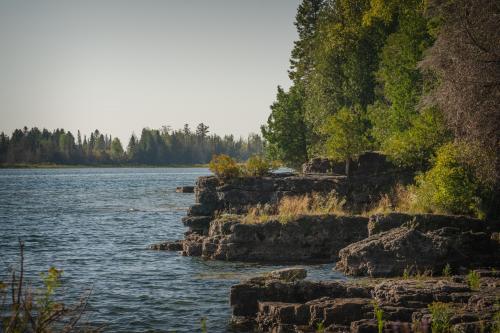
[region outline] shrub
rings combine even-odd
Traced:
[[[261,156],[255,155],[248,159],[244,166],[245,175],[252,176],[259,176],[259,177],[267,175],[272,171],[277,169],[279,166],[277,162],[268,161]]]
[[[220,155],[214,155],[212,159],[209,164],[209,168],[218,178],[225,179],[229,179],[237,177],[242,173],[240,167],[236,161],[227,155],[222,154]]]
[[[450,140],[450,134],[446,127],[444,120],[440,112],[435,108],[426,109],[412,120],[411,127],[404,131],[392,134],[382,145],[383,150],[389,155],[391,160],[399,166],[420,169],[424,168],[428,163],[429,159],[443,143]]]
[[[8,297],[9,290],[6,283],[0,282],[0,332],[78,332],[82,331],[89,332],[96,332],[101,330],[89,327],[81,328],[79,322],[86,309],[90,291],[82,296],[79,302],[74,307],[68,307],[64,304],[57,301],[56,293],[61,285],[62,270],[51,267],[47,273],[42,273],[41,276],[43,284],[41,289],[34,290],[31,286],[26,284],[24,274],[25,270],[24,265],[24,243],[20,240],[20,257],[19,274],[13,269],[10,285],[10,297]]]
[[[452,273],[452,271],[451,267],[449,263],[448,262],[444,268],[443,267],[442,275],[445,277],[450,277]]]
[[[481,194],[484,194],[485,185],[476,177],[477,171],[473,165],[471,165],[466,157],[470,148],[464,143],[449,143],[439,149],[433,166],[429,171],[422,175],[416,177],[417,184],[416,193],[416,205],[418,209],[428,212],[459,214],[471,215],[484,218],[484,212],[482,208],[482,201]]]
[[[468,273],[467,278],[467,282],[469,286],[472,290],[479,290],[480,286],[480,277],[479,273],[473,270],[472,270]]]
[[[431,325],[433,333],[444,333],[450,331],[450,321],[453,314],[453,310],[448,304],[440,302],[434,302],[428,306],[429,310],[431,313],[432,323]]]
[[[373,305],[374,307],[374,313],[377,320],[378,333],[382,333],[383,331],[384,324],[383,315],[383,311],[378,305],[375,301]]]

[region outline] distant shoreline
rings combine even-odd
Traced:
[[[0,169],[52,169],[75,168],[207,168],[209,164],[164,164],[160,165],[142,164],[66,164],[44,163],[36,163],[32,164],[24,163],[16,163],[14,164],[0,164]]]

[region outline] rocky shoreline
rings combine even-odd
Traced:
[[[346,282],[332,281],[311,281],[299,279],[279,279],[274,275],[255,278],[239,283],[231,288],[230,300],[233,311],[233,326],[237,331],[286,332],[379,332],[379,323],[383,332],[436,332],[432,327],[432,316],[440,315],[443,320],[443,332],[497,332],[500,327],[500,307],[499,303],[500,291],[500,272],[481,270],[477,272],[480,283],[472,289],[465,276],[439,277],[424,277],[400,279],[386,279],[354,280]],[[376,311],[380,317],[377,321]]]
[[[317,193],[336,193],[353,212],[360,211],[388,191],[397,183],[403,183],[412,177],[407,172],[388,168],[384,160],[377,159],[378,166],[371,174],[366,164],[358,166],[353,176],[314,174],[277,174],[266,177],[246,177],[223,181],[215,177],[200,177],[194,187],[196,202],[182,221],[188,229],[184,239],[152,245],[151,249],[177,251],[187,256],[197,256],[211,260],[242,261],[269,263],[336,263],[335,269],[349,276],[366,278],[345,281],[305,281],[305,271],[295,268],[244,281],[230,288],[230,300],[233,311],[233,327],[240,332],[252,331],[273,332],[379,332],[380,327],[387,332],[431,332],[433,304],[449,314],[447,331],[452,328],[459,332],[489,332],[500,327],[500,273],[494,270],[500,268],[500,223],[461,216],[392,213],[369,216],[309,215],[295,216],[285,223],[272,216],[258,223],[249,223],[243,218],[249,208],[258,205],[274,205],[283,197]],[[478,285],[472,286],[465,274],[474,271]],[[382,313],[383,323],[374,318]],[[318,166],[308,165],[309,172]],[[316,161],[321,167],[325,161]]]

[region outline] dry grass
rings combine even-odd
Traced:
[[[390,193],[382,195],[380,200],[371,207],[365,211],[362,215],[367,216],[378,214],[385,214],[393,212],[418,213],[424,213],[416,204],[416,198],[415,191],[413,186],[406,186],[406,187],[401,184],[397,184],[391,191]]]
[[[300,215],[322,215],[326,214],[345,215],[349,213],[344,210],[345,200],[339,198],[335,193],[325,194],[314,193],[310,195],[296,196],[290,196],[282,198],[277,205],[273,206],[269,205],[258,205],[249,209],[247,214],[243,219],[243,223],[260,223],[274,219],[284,223],[290,222]]]
[[[277,220],[282,223],[287,223],[295,219],[301,215],[319,215],[332,214],[341,216],[348,215],[354,215],[353,211],[348,211],[345,206],[345,199],[340,199],[336,193],[332,192],[327,194],[321,193],[315,193],[299,196],[287,196],[281,199],[277,204],[273,205],[268,204],[255,206],[249,208],[247,214],[240,219],[244,223],[261,223],[272,220]],[[388,193],[382,195],[379,201],[361,213],[362,216],[369,216],[377,214],[387,214],[393,212],[418,213],[424,213],[416,203],[415,191],[413,186],[405,186],[398,184]]]

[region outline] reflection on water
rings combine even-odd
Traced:
[[[199,330],[200,318],[206,317],[209,332],[225,332],[230,315],[228,300],[229,287],[241,279],[277,268],[277,266],[209,261],[181,256],[176,253],[147,250],[148,245],[165,240],[182,238],[185,230],[181,222],[186,209],[194,202],[194,194],[175,193],[176,186],[193,185],[197,177],[210,173],[205,168],[139,168],[95,169],[74,169],[0,170],[0,280],[4,280],[8,269],[17,259],[17,241],[20,236],[26,243],[26,263],[30,280],[37,280],[38,273],[53,265],[64,270],[64,298],[75,301],[82,291],[92,286],[94,291],[90,300],[88,319],[95,323],[107,323],[106,331],[162,331],[191,332]],[[310,278],[343,278],[331,270],[334,264],[307,266]]]

